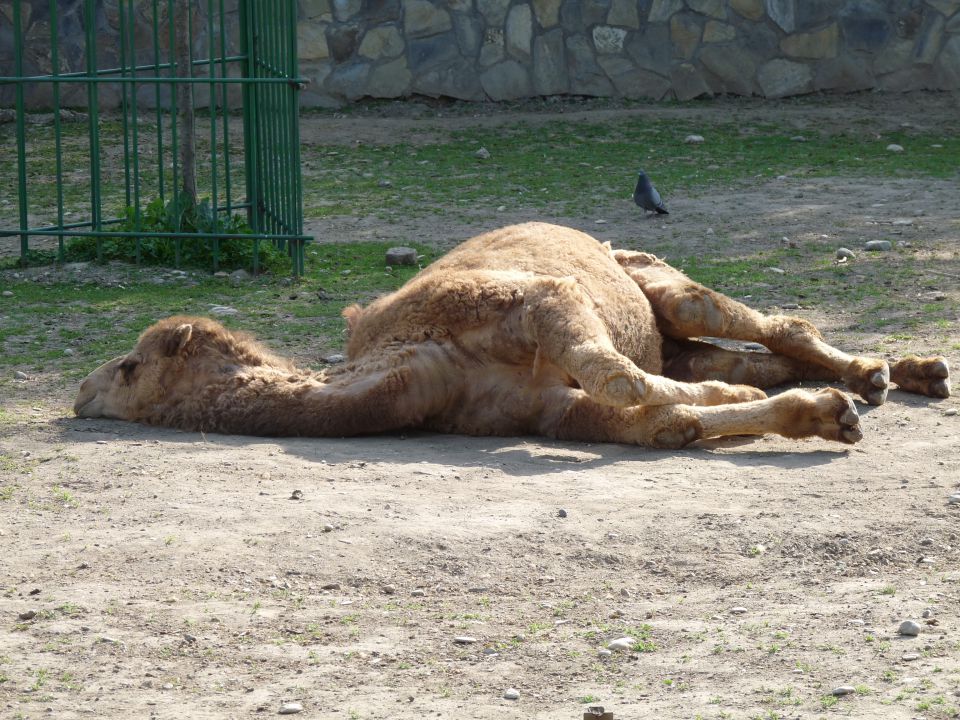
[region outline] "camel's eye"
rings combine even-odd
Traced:
[[[129,380],[132,376],[139,364],[138,360],[134,358],[126,358],[121,363],[118,368],[125,380]]]

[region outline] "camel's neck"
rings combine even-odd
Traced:
[[[331,372],[293,371],[268,368],[258,368],[254,371],[233,374],[216,382],[209,382],[198,388],[184,388],[185,392],[168,393],[171,402],[156,406],[150,417],[144,418],[147,422],[195,431],[262,436],[285,436],[342,437],[376,430],[376,408],[370,405],[376,400],[369,397],[369,383],[349,372],[339,368]]]

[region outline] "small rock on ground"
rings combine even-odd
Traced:
[[[884,240],[873,240],[865,242],[864,249],[870,251],[888,251],[892,249],[892,245],[890,241]]]
[[[885,147],[887,151],[898,153],[904,151],[904,147],[898,144],[892,143]]]
[[[912,620],[905,620],[900,625],[898,629],[898,634],[906,636],[915,636],[919,635],[921,628],[920,624]]]
[[[857,256],[849,249],[845,247],[841,247],[836,250],[836,258],[842,258],[853,259]]]
[[[302,704],[297,702],[289,702],[283,704],[279,710],[277,714],[294,714],[302,712],[304,708]]]
[[[855,693],[857,689],[853,686],[845,685],[833,689],[831,694],[835,696],[843,696]]]
[[[519,692],[513,688],[508,688],[503,694],[503,698],[509,700],[518,700],[520,696]]]
[[[464,645],[473,644],[477,642],[476,638],[469,636],[457,636],[453,638],[453,643]]]
[[[414,248],[402,247],[393,247],[387,250],[385,258],[386,264],[390,266],[403,265],[415,265],[417,261],[417,252]]]
[[[636,642],[634,638],[627,636],[615,639],[608,643],[607,648],[612,651],[627,651],[631,649]]]
[[[690,144],[700,144],[704,143],[705,139],[702,135],[692,134],[685,137],[684,142]]]

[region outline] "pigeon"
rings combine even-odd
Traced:
[[[633,194],[633,198],[635,203],[646,211],[650,211],[659,214],[669,214],[665,207],[660,195],[643,170],[639,170],[637,185]]]

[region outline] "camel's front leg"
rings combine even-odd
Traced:
[[[709,405],[742,402],[762,398],[766,395],[757,388],[719,382],[685,383],[642,371],[628,358],[616,350],[603,323],[593,310],[591,303],[573,279],[537,278],[525,286],[521,321],[525,334],[537,348],[537,366],[547,363],[557,366],[599,403],[613,406],[686,404]]]
[[[700,439],[739,435],[759,435],[774,433],[790,438],[818,437],[847,444],[857,443],[862,438],[857,411],[849,397],[840,391],[829,388],[813,393],[801,390],[791,390],[772,398],[736,404],[712,406],[669,405],[654,407],[615,408],[598,404],[581,391],[567,388],[552,389],[541,418],[540,433],[556,438],[592,442],[618,442],[664,448],[680,448]]]

